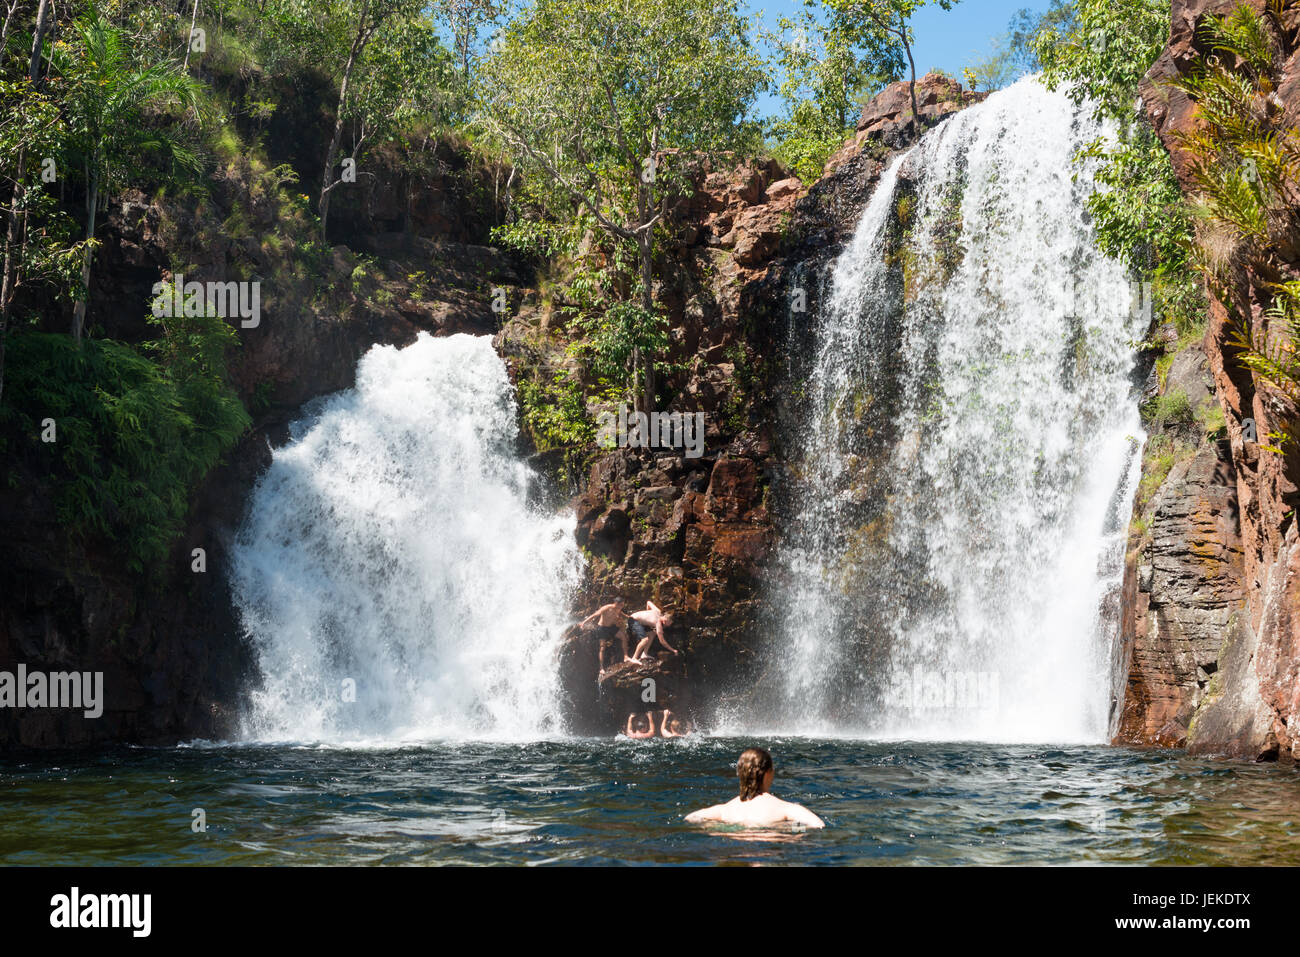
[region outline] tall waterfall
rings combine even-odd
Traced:
[[[886,169],[851,241],[822,287],[821,309],[793,330],[806,357],[792,384],[798,426],[787,438],[792,453],[791,521],[780,558],[782,615],[771,652],[775,707],[756,721],[791,731],[966,740],[1100,741],[1108,734],[1111,661],[1128,514],[1138,473],[1141,426],[1133,390],[1134,348],[1146,325],[1123,267],[1097,251],[1083,203],[1094,187],[1087,170],[1075,176],[1074,153],[1106,132],[1069,101],[1030,78],[949,119]]]
[[[565,598],[579,571],[570,518],[545,516],[531,510],[526,499],[532,474],[515,452],[515,410],[506,370],[486,337],[421,337],[407,348],[375,347],[360,361],[355,388],[329,397],[295,426],[253,493],[251,509],[233,550],[232,590],[258,654],[262,678],[246,718],[246,736],[261,740],[384,742],[453,737],[529,737],[557,730],[555,656]]]

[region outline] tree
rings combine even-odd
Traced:
[[[369,43],[387,20],[411,5],[407,0],[342,0],[332,13],[350,25],[350,40],[341,77],[340,90],[335,113],[335,124],[326,154],[318,207],[321,224],[321,236],[326,236],[330,193],[345,180],[334,177],[340,142],[350,106],[349,95],[353,73],[361,62]]]
[[[1043,69],[1033,44],[1043,32],[1068,33],[1076,27],[1074,0],[1053,0],[1049,9],[1041,13],[1036,13],[1026,8],[1018,11],[1012,18],[1005,34],[995,40],[988,56],[974,61],[962,71],[969,88],[990,91],[1001,89],[1023,76]]]
[[[76,45],[56,47],[53,66],[66,88],[63,101],[67,135],[66,149],[75,164],[80,166],[85,186],[85,245],[81,275],[81,290],[73,310],[72,335],[79,340],[83,332],[93,260],[97,214],[102,195],[124,182],[135,165],[161,156],[193,173],[199,169],[199,160],[167,122],[151,122],[151,115],[170,105],[197,110],[197,86],[171,59],[140,63],[133,57],[129,35],[92,13],[88,19],[74,21]]]
[[[808,0],[808,7],[795,18],[779,17],[779,32],[764,34],[764,38],[775,51],[775,64],[781,68],[783,79],[778,92],[785,105],[784,114],[769,122],[768,133],[775,141],[774,153],[807,180],[821,174],[827,156],[843,143],[853,119],[852,111],[863,97],[902,74],[902,53],[882,31],[866,37],[851,37],[818,19],[812,12],[817,0]]]
[[[927,5],[930,0],[824,0],[834,28],[851,41],[862,46],[875,45],[882,33],[901,48],[907,61],[910,74],[909,90],[912,107],[912,122],[914,129],[919,122],[919,111],[915,92],[916,80],[916,68],[912,50],[913,35],[909,20],[916,11]],[[945,11],[951,9],[959,0],[931,0]]]
[[[1117,123],[1118,142],[1095,141],[1083,153],[1080,159],[1102,161],[1095,177],[1102,188],[1087,200],[1101,249],[1109,254],[1122,257],[1142,279],[1168,280],[1170,297],[1190,302],[1192,282],[1186,255],[1191,236],[1191,222],[1167,152],[1137,107],[1139,84],[1168,41],[1171,14],[1167,0],[1137,0],[1120,7],[1107,0],[1076,0],[1072,15],[1038,30],[1032,42],[1048,87],[1066,86],[1066,94],[1077,103],[1090,102],[1095,116]],[[1156,298],[1163,295],[1157,284]]]
[[[982,90],[988,92],[999,90],[1009,85],[1016,79],[1019,73],[1013,52],[1005,36],[995,40],[988,55],[967,65],[961,72],[969,90]]]
[[[11,145],[14,156],[12,191],[7,220],[3,270],[0,274],[0,394],[3,388],[5,345],[11,308],[18,280],[21,256],[22,228],[25,224],[26,188],[26,159],[29,147],[54,128],[57,120],[45,99],[41,97],[42,77],[40,67],[45,35],[49,26],[51,0],[39,0],[34,27],[28,73],[29,87],[18,91],[13,97],[19,107],[15,114],[19,130],[3,139],[4,145]],[[17,5],[16,1],[8,8],[0,41],[0,60],[6,52],[10,27]]]
[[[468,90],[471,85],[471,63],[478,52],[478,38],[484,27],[500,18],[505,11],[506,4],[497,0],[440,0],[439,5],[446,20],[452,36],[453,51],[464,87]]]
[[[631,296],[611,312],[629,353],[631,380],[639,386],[638,405],[655,406],[654,356],[645,354],[660,325],[653,294],[655,239],[670,202],[688,189],[687,165],[691,157],[709,157],[754,142],[754,128],[743,119],[764,81],[761,61],[752,51],[734,0],[535,0],[519,18],[506,27],[497,49],[484,61],[481,79],[482,122],[519,160],[530,176],[546,184],[569,209],[574,223],[584,215],[618,247],[631,252],[637,267]]]
[[[1045,31],[1067,36],[1077,26],[1074,0],[1053,0],[1048,10],[1038,15],[1027,8],[1017,11],[1010,22],[1006,46],[1013,65],[1020,74],[1037,72],[1043,68],[1034,46],[1038,36]]]
[[[269,26],[262,41],[270,64],[292,63],[295,68],[321,68],[337,70],[338,87],[333,126],[325,153],[318,197],[321,237],[326,237],[332,195],[337,188],[353,180],[338,169],[345,130],[353,133],[351,160],[358,162],[366,145],[383,139],[422,113],[436,112],[446,97],[448,59],[420,0],[268,0],[264,14]]]

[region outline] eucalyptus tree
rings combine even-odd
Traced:
[[[913,48],[914,37],[910,21],[915,12],[932,3],[945,10],[950,10],[960,0],[823,0],[830,17],[831,28],[848,42],[858,46],[876,46],[882,36],[902,51],[906,59],[910,75],[909,93],[911,98],[913,127],[919,123],[919,113],[915,90],[917,76]]]
[[[198,87],[172,58],[142,59],[125,31],[106,22],[94,10],[84,19],[74,20],[71,42],[57,45],[52,52],[52,70],[59,77],[66,138],[65,153],[80,170],[85,191],[84,253],[81,271],[81,287],[73,312],[71,335],[79,340],[83,332],[94,253],[97,215],[103,195],[128,181],[142,162],[163,158],[193,174],[200,168],[199,158],[175,124],[162,115],[172,107],[198,110]]]
[[[354,179],[346,170],[340,170],[340,154],[346,130],[352,132],[350,167],[353,173],[365,147],[386,138],[417,116],[438,113],[444,106],[450,59],[438,39],[430,8],[421,0],[268,0],[262,12],[269,28],[262,40],[270,64],[290,61],[298,68],[322,69],[338,81],[333,124],[325,153],[318,196],[321,235],[325,236],[333,191]]]
[[[51,0],[39,0],[33,25],[31,49],[25,81],[11,82],[0,76],[0,99],[5,105],[5,119],[0,122],[0,168],[13,171],[2,268],[0,272],[0,394],[3,389],[5,346],[11,309],[23,269],[36,257],[26,256],[26,216],[32,195],[26,184],[28,156],[35,147],[46,153],[59,126],[57,111],[50,99],[44,95],[41,66],[45,37],[51,21]],[[13,0],[7,7],[0,39],[0,70],[4,65],[10,33],[19,5],[17,0]],[[41,246],[47,249],[53,244],[45,243]]]
[[[689,190],[689,161],[755,145],[755,126],[745,118],[765,80],[762,61],[751,47],[747,27],[733,0],[534,0],[504,30],[481,68],[479,92],[483,123],[519,161],[529,181],[544,185],[573,227],[588,219],[634,266],[634,275],[610,283],[628,287],[628,293],[609,309],[603,337],[610,365],[622,363],[640,405],[655,405],[654,352],[666,345],[663,317],[657,311],[653,290],[656,240],[671,202]]]
[[[902,53],[883,31],[851,34],[816,14],[820,0],[806,0],[805,9],[793,17],[778,17],[778,31],[764,33],[782,77],[778,92],[784,106],[783,114],[769,122],[768,132],[775,142],[774,153],[807,180],[821,174],[826,157],[845,141],[858,103],[882,85],[901,76],[903,69]]]

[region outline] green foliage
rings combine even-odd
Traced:
[[[9,380],[0,409],[0,426],[30,467],[51,470],[60,520],[81,537],[103,536],[115,542],[128,566],[138,572],[164,559],[182,526],[192,488],[220,459],[248,426],[249,416],[225,380],[225,350],[235,339],[234,331],[219,318],[195,317],[158,320],[162,336],[143,350],[109,340],[88,340],[78,344],[70,336],[28,332],[9,342]],[[38,438],[44,418],[55,419],[58,441],[45,445]]]
[[[762,34],[773,53],[773,61],[784,77],[778,89],[784,112],[768,122],[766,131],[772,154],[808,183],[821,175],[827,159],[851,134],[857,106],[886,83],[899,77],[904,69],[901,52],[881,30],[857,37],[833,20],[828,23],[814,14],[815,3],[811,2],[795,18],[778,17],[778,32]]]
[[[1238,361],[1269,382],[1296,402],[1300,402],[1300,354],[1297,350],[1297,344],[1300,340],[1300,281],[1292,280],[1273,286],[1275,297],[1265,316],[1266,334],[1256,334],[1250,321],[1238,321],[1231,338],[1238,351]]]
[[[1063,12],[1045,24],[1031,41],[1035,57],[1040,61],[1045,82],[1052,88],[1063,86],[1075,102],[1092,101],[1096,115],[1119,124],[1118,142],[1095,141],[1080,153],[1079,162],[1097,163],[1095,178],[1099,188],[1087,201],[1101,250],[1124,261],[1138,280],[1152,283],[1155,312],[1182,328],[1198,323],[1204,312],[1198,305],[1199,285],[1188,255],[1193,246],[1193,219],[1178,185],[1169,156],[1145,120],[1136,111],[1139,83],[1168,41],[1171,14],[1167,0],[1135,0],[1133,4],[1118,5],[1106,0],[1077,0],[1071,17]]]
[[[1041,71],[1043,66],[1035,49],[1035,42],[1041,33],[1050,32],[1060,36],[1070,35],[1077,26],[1074,0],[1052,0],[1049,9],[1038,15],[1026,7],[1016,12],[1009,25],[1006,42],[1012,62],[1020,73],[1029,73]]]
[[[1170,427],[1190,427],[1195,421],[1195,416],[1186,393],[1180,389],[1157,396],[1143,405],[1142,412],[1144,419],[1155,428]]]
[[[74,21],[75,43],[56,43],[51,52],[52,72],[58,77],[65,125],[64,154],[72,169],[81,169],[86,181],[109,191],[130,182],[138,185],[149,181],[142,175],[153,169],[157,178],[200,173],[202,164],[191,137],[165,115],[171,110],[195,110],[199,104],[197,83],[180,72],[180,64],[169,57],[148,58],[149,50],[140,50],[130,34],[93,14],[87,19]]]
[[[1174,82],[1198,105],[1198,129],[1179,138],[1191,159],[1189,167],[1197,189],[1196,212],[1201,224],[1196,261],[1209,286],[1236,322],[1231,339],[1238,350],[1238,362],[1294,400],[1300,397],[1300,360],[1296,351],[1300,330],[1300,281],[1289,279],[1266,286],[1274,298],[1258,328],[1250,316],[1238,314],[1231,278],[1247,262],[1269,262],[1294,231],[1294,197],[1300,185],[1300,139],[1287,123],[1275,94],[1279,53],[1267,22],[1244,3],[1223,17],[1209,17],[1201,24],[1199,40],[1211,53],[1198,59],[1190,73]],[[1294,441],[1286,428],[1274,434],[1276,452]],[[1279,271],[1275,262],[1267,269]]]
[[[586,314],[579,320],[588,338],[574,350],[587,363],[592,373],[598,380],[615,384],[627,383],[627,372],[637,351],[646,355],[660,355],[669,345],[667,321],[655,310],[648,310],[638,301],[629,299],[612,303],[603,312]]]
[[[1019,68],[1015,54],[1004,36],[995,40],[990,51],[985,57],[975,60],[962,70],[963,81],[971,91],[992,91],[999,90],[1011,84],[1019,76]]]
[[[1294,191],[1300,183],[1300,136],[1286,126],[1281,105],[1273,96],[1276,85],[1273,42],[1261,17],[1244,5],[1224,18],[1208,17],[1201,27],[1201,40],[1213,53],[1197,62],[1191,72],[1174,83],[1198,104],[1199,128],[1178,138],[1191,159],[1189,166],[1198,192],[1196,211],[1204,225],[1198,262],[1214,287],[1241,259],[1265,256],[1274,240],[1281,239],[1291,220]]]
[[[517,389],[523,424],[539,452],[557,448],[584,447],[594,440],[595,428],[587,412],[585,397],[581,387],[566,371],[555,372],[549,382],[541,378],[521,380]]]
[[[1166,480],[1173,467],[1195,454],[1196,447],[1176,432],[1159,431],[1151,436],[1144,451],[1142,473],[1135,499],[1134,514],[1142,516],[1147,513],[1154,497]]]
[[[554,225],[534,227],[517,223],[497,235],[524,248],[557,250],[588,257],[579,268],[577,312],[593,337],[588,347],[600,377],[623,382],[649,382],[656,352],[668,343],[663,321],[652,299],[656,239],[672,202],[691,193],[696,162],[732,151],[749,152],[757,146],[757,128],[745,116],[766,79],[733,0],[534,0],[503,32],[495,51],[480,64],[480,120],[494,142],[518,160],[525,173],[521,201]],[[602,256],[580,251],[590,230],[603,234]]]

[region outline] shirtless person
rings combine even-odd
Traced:
[[[624,733],[628,738],[635,739],[646,739],[656,737],[656,732],[653,712],[645,712],[644,715],[648,729],[644,731],[634,730],[633,724],[635,717],[635,713],[629,713],[626,727]]]
[[[768,826],[786,822],[805,827],[820,828],[825,826],[823,820],[799,804],[782,800],[769,793],[774,777],[774,767],[770,752],[757,747],[744,750],[738,760],[739,796],[726,803],[689,813],[684,820],[689,823],[715,822],[748,826]]]
[[[631,659],[640,663],[656,639],[672,654],[678,654],[677,650],[667,643],[664,637],[664,627],[672,622],[672,614],[666,614],[651,601],[647,601],[646,609],[629,615],[632,634],[639,641]]]
[[[660,735],[665,738],[686,737],[692,732],[687,723],[673,714],[670,709],[664,709],[662,715],[660,726]]]
[[[621,642],[624,662],[635,661],[628,654],[629,641],[626,620],[624,597],[618,596],[610,603],[602,606],[580,623],[578,627],[583,630],[588,630],[593,627],[599,628],[601,643],[598,653],[599,672],[602,676],[605,672],[605,649],[612,635],[618,637]]]

